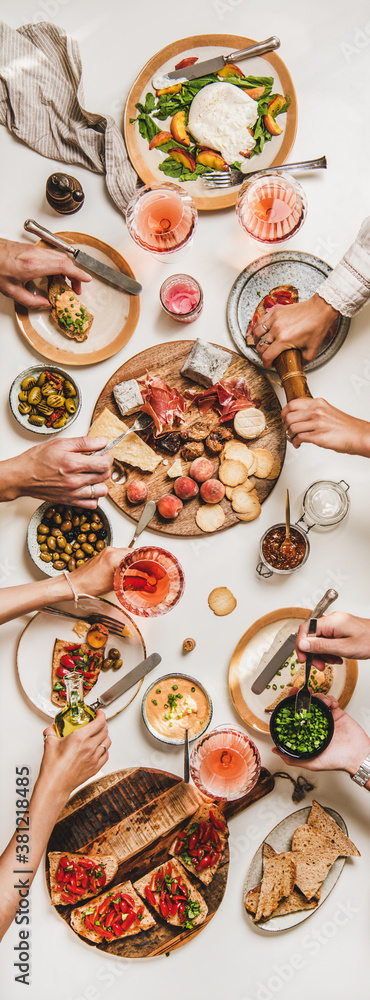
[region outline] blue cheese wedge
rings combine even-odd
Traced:
[[[208,387],[215,384],[220,380],[231,363],[232,359],[232,354],[222,348],[213,345],[198,338],[195,342],[181,370],[181,375],[185,376],[205,387]]]
[[[138,383],[134,378],[120,383],[113,388],[113,394],[118,407],[122,415],[123,416],[127,416],[139,410],[143,404],[143,398],[140,391]]]

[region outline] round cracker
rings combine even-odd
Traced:
[[[248,473],[249,475],[250,476],[255,475],[257,467],[257,461],[255,457],[253,457],[253,463],[250,468]]]
[[[262,449],[256,448],[253,453],[257,464],[254,474],[257,478],[268,478],[274,463],[274,457],[268,449]]]
[[[206,504],[198,508],[196,516],[196,523],[201,530],[205,532],[213,532],[222,526],[225,520],[225,514],[223,509],[220,504]]]
[[[235,498],[235,490],[232,500],[232,506],[240,520],[250,521],[258,517],[261,512],[261,505],[257,496],[251,493],[244,493],[243,498]],[[236,509],[241,506],[241,510]]]
[[[230,590],[226,587],[218,587],[211,591],[208,597],[208,604],[212,611],[218,616],[222,616],[230,614],[235,608],[237,604],[236,599]]]
[[[280,473],[281,469],[281,461],[279,457],[275,457],[274,463],[268,477],[270,479],[274,479],[278,477]]]
[[[256,491],[254,490],[245,489],[244,484],[233,489],[232,506],[236,513],[244,513],[249,512],[251,508],[250,499],[253,498],[258,499]]]
[[[234,487],[244,482],[248,476],[248,470],[242,462],[232,459],[227,459],[221,463],[218,471],[219,477],[222,483],[226,486]]]
[[[233,439],[227,442],[226,442],[223,453],[222,460],[230,459],[240,461],[249,469],[252,465],[254,460],[253,452],[243,443]]]
[[[234,419],[234,428],[236,433],[241,437],[247,439],[255,439],[264,431],[266,424],[265,417],[261,410],[254,407],[247,407],[236,412]]]

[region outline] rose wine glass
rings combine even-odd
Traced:
[[[231,800],[237,799],[248,793],[257,783],[261,768],[259,751],[255,745],[242,730],[236,727],[224,725],[213,730],[202,738],[192,750],[190,761],[190,771],[192,779],[202,793],[210,797]]]
[[[300,184],[292,177],[279,171],[272,170],[265,174],[257,174],[245,181],[240,189],[236,204],[237,217],[241,225],[251,237],[263,243],[272,244],[283,242],[293,236],[301,227],[306,216],[307,204],[304,192]]]
[[[182,188],[174,183],[148,185],[139,189],[129,201],[126,216],[126,224],[131,237],[144,249],[148,250],[159,259],[166,261],[189,244],[193,236],[197,222],[197,211],[193,200]]]
[[[182,596],[185,584],[183,569],[173,554],[156,546],[147,546],[130,552],[123,560],[115,572],[113,584],[116,596],[125,609],[134,614],[145,617],[151,617],[166,613],[172,609]]]

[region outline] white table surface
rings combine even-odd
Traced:
[[[185,6],[161,0],[139,4],[92,0],[3,0],[1,17],[13,26],[45,18],[61,26],[80,41],[86,106],[90,111],[111,113],[120,125],[125,98],[138,71],[157,50],[183,34],[230,33],[261,39],[275,33],[282,39],[280,53],[289,68],[297,91],[299,115],[294,160],[327,154],[328,170],[302,178],[309,204],[306,224],[288,247],[316,254],[333,266],[351,242],[369,208],[368,72],[370,45],[370,21],[366,0],[355,0],[348,5],[312,0],[308,5],[289,0],[252,5],[243,0],[189,0]],[[77,1000],[144,996],[164,1000],[211,997],[215,1000],[265,1000],[332,995],[338,1000],[368,997],[369,887],[369,796],[341,772],[316,775],[316,798],[341,812],[363,857],[349,860],[331,896],[312,918],[291,931],[269,937],[252,928],[243,913],[242,886],[253,853],[272,827],[294,809],[290,783],[278,780],[274,792],[231,821],[231,859],[226,896],[212,921],[196,939],[167,958],[138,962],[114,959],[84,945],[51,908],[41,866],[32,888],[32,997]],[[281,478],[257,521],[239,525],[215,537],[167,540],[184,567],[187,585],[182,601],[166,618],[141,623],[148,650],[159,650],[163,659],[157,673],[184,669],[200,677],[214,699],[214,724],[240,721],[229,696],[227,679],[230,656],[242,633],[263,613],[289,605],[311,607],[329,585],[340,591],[336,608],[367,616],[369,612],[369,462],[362,458],[339,455],[305,445],[297,452],[289,448]],[[72,432],[86,433],[94,403],[107,378],[134,353],[167,340],[198,336],[232,346],[225,319],[227,295],[238,273],[261,252],[243,233],[232,210],[201,214],[194,244],[183,266],[204,286],[204,312],[195,325],[187,328],[169,322],[159,308],[158,293],[163,278],[174,269],[155,261],[131,241],[122,218],[108,197],[103,178],[76,167],[87,198],[76,219],[68,216],[65,226],[91,233],[120,250],[142,282],[141,315],[134,336],[118,355],[99,365],[75,370],[83,392],[83,408]],[[312,481],[326,477],[350,483],[351,514],[337,529],[324,533],[312,530],[310,559],[298,573],[286,579],[259,580],[255,572],[259,538],[266,528],[283,517],[286,487],[290,490],[292,518],[300,517],[303,492]],[[41,756],[44,721],[28,704],[16,680],[16,644],[26,619],[20,619],[2,628],[1,842],[4,846],[15,828],[15,766],[28,765],[35,780]],[[48,207],[44,195],[46,177],[61,166],[32,152],[1,128],[1,234],[22,240],[24,220],[32,215],[48,228],[63,228],[63,220]],[[328,365],[308,376],[312,393],[358,416],[368,419],[370,386],[369,308],[353,320],[346,342]],[[8,389],[15,375],[38,359],[18,330],[11,301],[1,298],[1,456],[10,457],[37,441],[14,422],[8,407]],[[150,740],[140,721],[140,696],[110,724],[112,746],[106,771],[139,764],[181,772],[182,755]],[[40,578],[26,553],[26,526],[38,503],[30,498],[1,506],[0,585],[12,585]],[[0,979],[6,999],[21,996],[22,986],[14,982],[17,935],[13,925],[2,944]],[[363,727],[370,727],[370,672],[365,661],[349,708]],[[230,617],[216,618],[207,606],[208,593],[216,585],[228,585],[237,597],[237,608]],[[112,520],[115,544],[125,544],[131,536],[132,523],[108,501],[103,504]],[[265,767],[276,769],[269,737],[256,738]],[[185,661],[181,653],[182,639],[189,635],[196,637],[197,647]]]

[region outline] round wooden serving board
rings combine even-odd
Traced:
[[[161,377],[169,385],[176,388],[182,393],[189,388],[203,389],[188,378],[181,377],[180,371],[194,343],[190,340],[165,343],[148,349],[131,358],[111,376],[101,392],[94,409],[93,421],[106,406],[116,417],[122,417],[113,396],[113,388],[123,380],[136,379],[146,373]],[[232,361],[223,378],[240,376],[246,379],[252,398],[259,398],[266,421],[266,429],[256,440],[243,442],[252,450],[256,448],[267,448],[283,464],[286,446],[286,438],[282,428],[280,403],[266,375],[237,353],[232,352]],[[148,498],[157,501],[163,494],[173,492],[173,481],[166,473],[180,453],[173,455],[157,449],[167,464],[161,463],[153,473],[147,473],[127,467],[127,480],[122,485],[108,480],[109,496],[123,512],[138,522],[144,505],[133,506],[126,499],[126,488],[131,479],[141,479],[147,484],[149,493]],[[165,521],[157,512],[150,523],[150,528],[159,532],[172,535],[189,536],[204,535],[195,520],[196,513],[203,500],[197,498],[185,502],[175,521]],[[261,505],[272,491],[277,479],[258,479],[252,476]],[[220,502],[225,514],[225,520],[221,530],[241,523],[226,497]],[[186,418],[185,427],[202,418],[197,406],[193,405]],[[219,417],[214,411],[210,411],[206,418],[211,430],[219,427]],[[187,475],[191,463],[182,460],[183,475]],[[215,461],[217,475],[219,461],[217,456],[210,456],[205,449],[205,455]],[[134,422],[135,414],[126,419],[129,426]]]
[[[117,874],[108,888],[129,879],[134,882],[159,865],[169,860],[168,851],[177,831],[185,826],[200,804],[207,801],[195,787],[172,774],[158,770],[140,767],[116,771],[86,786],[69,801],[51,835],[46,852],[46,879],[50,893],[48,855],[52,851],[79,852],[96,856],[104,853],[115,854],[119,863]],[[187,876],[204,898],[208,907],[206,922],[190,931],[166,924],[155,912],[156,925],[148,931],[113,942],[102,941],[98,946],[81,937],[82,941],[105,952],[127,958],[142,958],[165,954],[181,946],[200,932],[210,920],[220,905],[226,888],[230,852],[226,847],[220,866],[210,885],[205,886],[187,870]],[[226,804],[225,815],[227,819],[271,791],[274,786],[274,779],[266,769],[262,768],[258,783],[249,794],[238,800]],[[56,906],[60,915],[68,924],[73,906]]]

